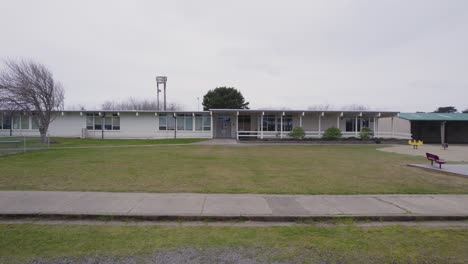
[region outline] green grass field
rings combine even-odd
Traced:
[[[104,256],[111,257],[142,256],[181,248],[239,250],[243,251],[254,250],[254,256],[268,255],[268,262],[290,260],[311,263],[464,263],[468,257],[466,246],[468,242],[468,229],[390,226],[382,227],[359,227],[352,225],[324,227],[314,226],[266,227],[220,227],[200,226],[196,227],[132,226],[41,225],[27,224],[14,225],[0,224],[0,262],[5,263],[11,262],[30,261],[35,259],[50,260],[58,258],[74,258],[77,264],[81,257],[92,256],[90,257]]]
[[[107,139],[103,140],[99,139],[91,139],[69,138],[50,138],[50,147],[54,148],[57,147],[76,147],[99,146],[111,146],[134,145],[149,145],[172,144],[183,144],[194,143],[204,141],[207,139],[196,139],[192,138],[184,139]]]
[[[416,194],[429,193],[468,193],[468,179],[408,167],[407,163],[426,163],[425,158],[383,152],[376,150],[376,145],[314,146],[217,146],[197,145],[175,146],[160,145],[151,147],[128,147],[73,149],[55,149],[27,153],[11,156],[0,157],[0,190],[52,190],[150,192],[246,193],[345,194],[412,193]]]

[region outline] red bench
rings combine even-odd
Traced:
[[[442,159],[438,158],[440,157],[434,154],[428,153],[426,153],[426,155],[427,159],[431,161],[431,164],[432,166],[435,161],[438,165],[439,163],[439,167],[441,170],[441,165],[446,163],[446,161]]]

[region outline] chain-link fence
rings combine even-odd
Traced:
[[[36,150],[44,150],[50,148],[50,139],[51,138],[47,137],[43,140],[40,136],[35,137],[31,136],[6,136],[0,135],[0,156],[17,154]]]

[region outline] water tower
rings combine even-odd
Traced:
[[[161,84],[163,85],[164,99],[163,109],[165,112],[166,108],[166,87],[167,77],[165,76],[158,76],[156,77],[157,89],[157,108],[158,112],[160,110],[159,99],[159,93],[162,91],[159,89],[159,85]]]

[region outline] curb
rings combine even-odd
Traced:
[[[339,215],[327,216],[323,215],[313,216],[233,216],[227,216],[175,215],[115,215],[93,214],[10,214],[0,213],[0,219],[19,219],[30,218],[56,220],[100,220],[104,221],[113,220],[133,220],[156,221],[246,221],[269,222],[286,222],[309,221],[329,221],[346,219],[350,219],[358,221],[387,221],[391,222],[408,221],[453,221],[468,220],[468,215],[375,215],[371,216],[367,215]]]

